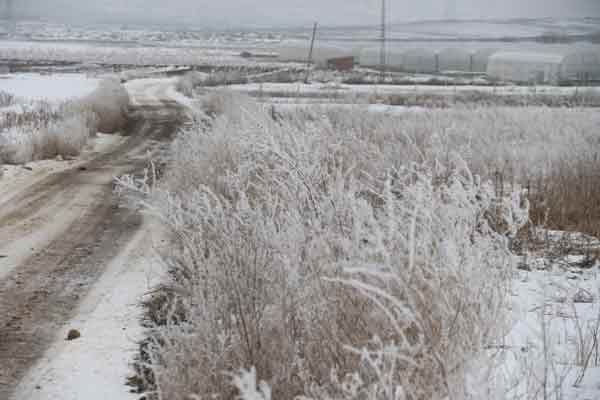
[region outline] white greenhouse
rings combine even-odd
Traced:
[[[380,48],[372,47],[364,48],[360,53],[359,60],[359,64],[363,67],[372,68],[380,66]]]
[[[596,50],[583,50],[568,52],[563,59],[561,67],[561,75],[560,77],[562,81],[577,81],[581,82],[600,81],[600,49]]]
[[[280,61],[295,62],[305,62],[307,61],[310,49],[310,43],[296,42],[292,43],[284,43],[279,46],[276,51]],[[315,43],[313,50],[312,59],[315,64],[321,67],[326,67],[328,60],[344,57],[351,57],[353,53],[349,50],[345,50],[341,48]]]
[[[362,67],[378,68],[381,64],[380,53],[381,55],[381,47],[371,47],[369,48],[365,48],[360,52],[359,63]],[[386,52],[386,66],[389,70],[394,71],[398,71],[402,70],[402,61],[403,51],[396,49],[390,49],[388,48]]]
[[[486,73],[489,58],[497,50],[489,49],[483,49],[476,51],[470,51],[457,48],[448,48],[438,52],[432,49],[423,49],[419,48],[407,49],[387,49],[386,56],[386,63],[389,70],[419,73],[435,73],[447,71],[460,72]],[[358,59],[361,66],[375,68],[380,66],[380,47],[363,48]]]
[[[388,49],[386,52],[386,64],[389,69],[393,71],[402,71],[404,68],[403,64],[403,60],[404,52],[398,49]]]
[[[439,72],[439,64],[438,55],[433,51],[425,49],[412,49],[404,52],[401,57],[401,66],[403,70],[407,72],[424,73],[435,73]]]
[[[490,78],[506,81],[557,84],[563,82],[579,82],[600,81],[600,52],[592,50],[573,50],[568,52],[556,53],[498,52],[491,56],[488,64],[487,73]]]
[[[499,50],[488,48],[480,49],[476,51],[471,53],[472,68],[470,72],[482,73],[486,73],[490,57]]]
[[[441,51],[437,54],[438,60],[438,67],[439,71],[468,72],[472,72],[473,66],[473,58],[472,53],[468,52],[468,51],[456,48],[449,48]]]

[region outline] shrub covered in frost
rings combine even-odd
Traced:
[[[78,154],[86,143],[89,137],[95,135],[97,130],[96,115],[89,109],[75,102],[67,102],[56,105],[44,102],[25,104],[21,110],[13,112],[7,112],[0,114],[0,136],[3,140],[0,144],[0,158],[3,162],[17,164],[35,160],[55,157],[56,155],[73,156]]]
[[[98,88],[84,99],[55,104],[42,101],[25,102],[13,99],[13,107],[0,111],[0,162],[19,164],[41,159],[52,158],[58,155],[67,156],[77,156],[86,144],[89,138],[95,136],[97,132],[114,133],[124,128],[127,121],[128,93],[118,81],[106,80],[101,82]]]
[[[11,94],[6,92],[0,91],[0,107],[6,107],[15,104],[15,99],[14,95]]]
[[[81,102],[96,114],[98,121],[97,130],[104,133],[115,133],[122,130],[125,126],[127,119],[128,108],[130,100],[128,92],[120,82],[116,79],[105,79],[99,83],[99,87]]]
[[[440,399],[469,390],[464,375],[470,361],[482,352],[484,345],[503,331],[501,307],[508,271],[508,239],[493,228],[502,217],[514,232],[515,219],[504,218],[493,186],[473,175],[461,157],[443,142],[429,138],[426,145],[420,138],[399,132],[391,122],[381,123],[365,114],[344,118],[314,110],[273,117],[254,103],[236,101],[210,124],[181,133],[173,145],[173,157],[164,180],[156,186],[129,176],[121,179],[121,187],[143,197],[142,203],[171,229],[171,247],[163,256],[172,277],[150,304],[147,321],[149,338],[143,346],[138,371],[151,397],[182,400],[193,396],[231,398],[240,390],[248,398],[291,399],[299,395],[317,399],[350,398]],[[248,381],[228,375],[250,366],[272,389],[255,391],[251,398],[241,389]],[[522,203],[508,201],[509,209]]]

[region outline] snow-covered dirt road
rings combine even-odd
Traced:
[[[127,138],[101,152],[89,154],[68,168],[39,177],[25,185],[9,186],[0,194],[0,399],[7,399],[14,395],[17,386],[32,367],[44,359],[46,369],[52,362],[52,354],[61,357],[55,343],[64,340],[71,321],[79,319],[82,313],[90,314],[102,303],[99,299],[113,288],[107,286],[107,274],[115,284],[115,276],[119,276],[122,264],[149,244],[140,237],[144,221],[140,215],[122,205],[113,190],[114,177],[123,174],[141,172],[147,165],[148,153],[156,152],[174,135],[183,118],[182,107],[171,99],[143,103],[143,98],[133,104],[131,121],[126,131]],[[93,335],[93,324],[87,323],[89,330],[81,333]],[[34,398],[32,393],[14,398]],[[21,382],[22,390],[27,391],[27,382]],[[157,90],[149,85],[142,91]],[[125,296],[123,303],[131,300]],[[137,287],[138,293],[145,289]]]

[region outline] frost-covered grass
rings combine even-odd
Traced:
[[[360,129],[377,133],[381,143],[388,143],[384,150],[387,159],[397,166],[409,161],[421,162],[432,157],[442,157],[439,162],[445,162],[447,155],[440,150],[454,151],[462,155],[473,172],[495,181],[497,187],[510,189],[519,188],[527,189],[532,207],[531,219],[533,223],[556,229],[585,232],[600,237],[600,179],[596,171],[600,169],[600,133],[597,129],[600,123],[600,115],[596,109],[590,108],[506,107],[460,107],[399,113],[393,116],[368,113],[361,107],[341,107],[329,106],[318,111],[331,123],[344,129]],[[414,143],[418,151],[407,151],[396,143]],[[302,109],[290,112],[302,114]]]
[[[97,119],[90,110],[75,103],[63,103],[59,105],[53,105],[41,102],[29,105],[28,110],[19,113],[13,112],[0,113],[0,162],[15,164],[25,163],[29,161],[54,157],[58,155],[65,156],[73,156],[79,154],[89,137],[95,135]]]
[[[195,89],[199,87],[203,87],[224,85],[246,83],[248,79],[246,75],[238,70],[227,70],[223,71],[219,71],[208,74],[196,71],[192,71],[179,78],[176,85],[176,89],[187,97],[194,97]]]
[[[261,99],[269,98],[286,100],[295,99],[310,99],[329,100],[348,103],[363,102],[401,106],[419,106],[431,108],[447,108],[457,106],[474,106],[513,107],[536,106],[559,107],[600,107],[600,90],[595,87],[519,86],[506,83],[493,82],[482,78],[463,78],[427,75],[415,75],[397,74],[389,75],[382,85],[379,75],[369,70],[359,69],[345,72],[315,69],[310,72],[309,83],[303,83],[307,75],[306,66],[296,65],[258,72],[252,67],[223,68],[207,73],[193,71],[181,77],[176,88],[187,97],[202,96],[208,87],[218,86],[220,90],[227,88]]]
[[[142,182],[132,177],[121,179],[121,187],[172,230],[172,244],[163,259],[173,275],[146,305],[148,336],[138,361],[138,382],[150,398],[171,399],[218,396],[268,400],[302,396],[313,399],[559,399],[598,394],[591,384],[598,371],[597,321],[598,299],[593,290],[595,280],[563,290],[562,303],[579,313],[573,318],[543,312],[555,301],[547,281],[550,271],[517,272],[517,262],[531,264],[535,239],[523,244],[529,218],[528,210],[545,207],[547,216],[562,212],[560,206],[543,196],[570,157],[588,161],[597,149],[599,114],[591,109],[499,108],[428,110],[391,116],[333,107],[291,110],[274,114],[246,97],[229,92],[210,95],[203,105],[211,120],[179,134],[172,148],[172,156],[159,182],[151,173]],[[583,178],[572,172],[572,186],[562,182],[566,190],[574,190]],[[590,197],[578,197],[580,208],[595,209]],[[554,281],[568,280],[557,268]],[[582,307],[579,300],[592,298],[592,302]],[[545,226],[553,226],[554,220],[546,217]]]
[[[280,116],[276,121],[257,105],[238,97],[216,113],[210,129],[200,126],[182,133],[173,144],[173,157],[160,185],[152,187],[131,178],[122,180],[122,187],[151,196],[141,201],[173,230],[171,251],[163,256],[173,277],[148,305],[149,340],[143,348],[140,371],[157,398],[182,399],[189,395],[231,397],[236,393],[227,374],[254,366],[259,378],[269,382],[274,398],[291,398],[300,395],[316,398],[385,398],[401,389],[411,399],[432,399],[472,391],[466,377],[472,360],[484,355],[484,348],[506,329],[501,312],[510,273],[508,239],[525,220],[518,192],[501,202],[490,183],[472,174],[460,156],[446,147],[426,146],[364,114],[350,118],[334,113],[322,115],[319,111]]]
[[[568,107],[600,107],[600,90],[595,87],[560,87],[550,86],[528,87],[509,85],[493,86],[489,85],[429,85],[417,84],[411,85],[371,84],[351,85],[333,81],[323,82],[314,82],[310,84],[297,83],[254,83],[239,85],[230,85],[228,89],[248,94],[255,97],[335,99],[348,102],[357,101],[407,106],[423,106],[431,108],[445,108],[464,105],[479,107],[484,106],[500,107],[505,106],[521,107],[529,106]]]
[[[305,76],[305,71],[301,68],[292,66],[282,67],[286,64],[281,64],[279,68],[267,67],[262,68],[258,67],[225,68],[215,69],[209,73],[205,73],[196,71],[191,71],[180,77],[176,86],[177,90],[189,97],[195,97],[195,89],[202,88],[220,86],[245,84],[249,82],[294,82],[303,80]],[[332,75],[323,70],[319,72],[326,75],[326,79],[330,79]]]
[[[38,100],[19,99],[9,94],[0,94],[4,106],[0,108],[0,163],[18,164],[41,159],[52,158],[56,156],[77,156],[86,144],[89,138],[95,136],[97,132],[114,133],[123,127],[126,121],[127,106],[129,102],[129,96],[119,82],[105,79],[90,95],[80,99],[57,102]]]

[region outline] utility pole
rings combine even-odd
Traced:
[[[380,53],[380,80],[382,83],[385,81],[387,65],[386,54],[386,39],[387,29],[386,4],[386,0],[381,0],[381,14],[380,37],[380,46],[381,44]]]
[[[457,15],[457,5],[456,0],[446,0],[446,5],[444,13],[444,18],[447,20],[452,20],[456,19]]]
[[[4,0],[4,9],[3,16],[7,27],[9,31],[13,31],[15,27],[16,23],[14,13],[13,0]]]
[[[312,60],[313,53],[315,40],[317,29],[318,24],[316,21],[314,24],[312,35],[309,52],[307,59],[306,72],[304,83],[308,85],[310,75]]]

